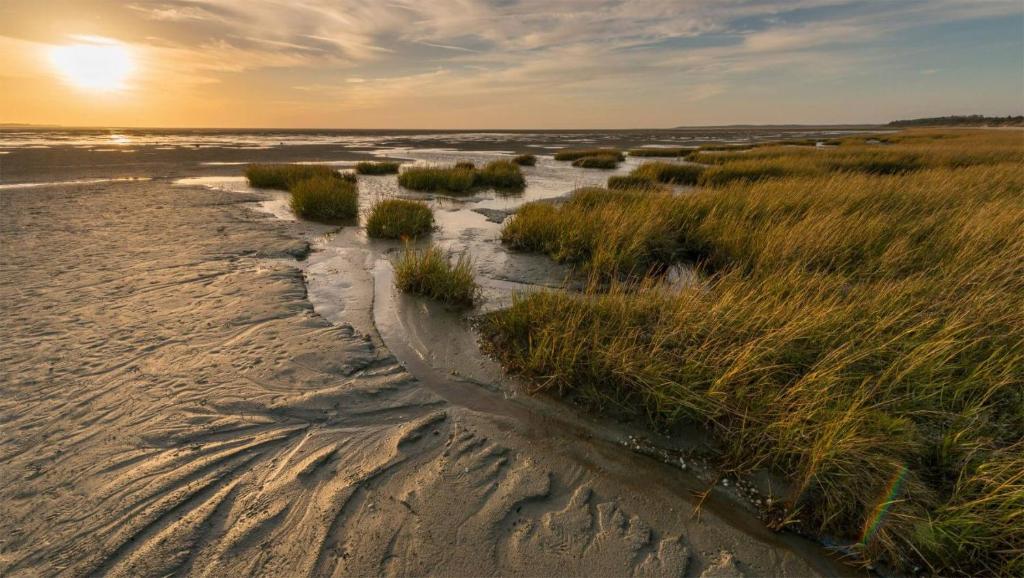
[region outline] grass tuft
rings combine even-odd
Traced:
[[[691,147],[651,147],[649,148],[643,148],[631,149],[629,152],[629,156],[640,157],[681,158],[686,156],[698,149]]]
[[[585,156],[577,159],[572,162],[572,166],[577,167],[584,168],[613,169],[617,167],[620,161],[619,156],[609,155],[596,155],[592,156]]]
[[[466,254],[460,255],[454,265],[439,247],[432,246],[419,250],[407,247],[402,256],[395,265],[396,285],[401,291],[422,295],[446,303],[456,305],[472,305],[478,291],[478,287],[474,279],[472,262]]]
[[[290,205],[295,214],[303,218],[326,221],[345,221],[355,219],[358,211],[358,193],[355,185],[349,181],[333,176],[317,176],[299,181],[291,186],[291,198]]]
[[[525,179],[518,165],[508,160],[496,160],[488,163],[481,169],[476,172],[476,186],[487,187],[492,187],[500,189],[522,189],[525,185]]]
[[[423,191],[439,191],[460,194],[468,194],[475,188],[522,189],[525,185],[525,180],[518,166],[507,160],[496,160],[488,163],[481,169],[475,169],[473,163],[460,163],[452,167],[411,167],[399,174],[399,185],[409,189]]]
[[[363,161],[356,164],[355,170],[357,174],[366,175],[376,175],[395,174],[399,172],[400,163],[396,162],[386,161],[372,162],[374,161]]]
[[[329,166],[321,165],[281,164],[251,164],[246,167],[245,174],[250,186],[257,188],[268,188],[284,190],[289,190],[292,185],[300,181],[314,177],[339,177],[338,171]]]
[[[564,149],[557,151],[554,155],[554,159],[558,161],[574,161],[584,157],[601,156],[613,156],[620,162],[625,160],[625,157],[620,150],[611,148],[598,148],[596,149]]]
[[[398,181],[401,186],[411,190],[424,191],[440,191],[452,193],[467,193],[473,188],[475,181],[475,169],[448,167],[410,167],[399,174]]]
[[[374,204],[367,219],[365,224],[367,235],[372,238],[395,239],[412,239],[426,235],[432,230],[434,222],[432,211],[426,203],[418,201],[401,199],[385,199]]]

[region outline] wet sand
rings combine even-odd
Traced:
[[[310,243],[321,249],[354,233],[351,227],[333,236],[321,226],[278,219],[256,209],[263,196],[175,184],[170,178],[198,173],[189,160],[150,173],[155,179],[0,190],[2,249],[0,357],[4,369],[0,413],[5,432],[0,444],[0,575],[179,575],[517,575],[800,576],[849,573],[815,545],[794,536],[769,532],[754,516],[726,499],[713,497],[694,515],[701,483],[687,473],[630,451],[597,434],[589,422],[453,378],[427,364],[402,363],[386,346],[388,331],[406,331],[402,323],[379,327],[373,309],[388,303],[374,283],[377,249],[341,244],[305,259]],[[339,286],[306,287],[314,266],[335,267]],[[55,174],[33,173],[34,181],[56,180]]]

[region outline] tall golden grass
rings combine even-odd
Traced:
[[[583,190],[561,206],[526,206],[507,224],[502,236],[510,245],[575,263],[595,280],[584,293],[547,291],[518,297],[510,308],[487,316],[481,326],[493,352],[512,370],[528,377],[536,390],[576,394],[599,409],[610,406],[642,414],[659,423],[700,422],[716,434],[724,466],[740,470],[773,469],[793,482],[786,504],[804,529],[842,538],[865,561],[884,561],[906,569],[922,564],[939,574],[1023,575],[1024,564],[1024,133],[959,131],[951,134],[919,132],[889,136],[890,145],[844,143],[842,158],[827,152],[821,170],[751,182],[736,181],[682,195],[642,191]],[[706,274],[700,284],[671,288],[649,272],[686,258],[698,262]],[[775,153],[756,160],[770,165],[821,161],[821,149],[764,147],[736,155]],[[876,161],[879,147],[894,155],[914,155],[913,169],[894,171],[860,170]]]

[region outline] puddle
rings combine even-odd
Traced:
[[[82,179],[63,181],[32,182],[20,183],[0,184],[0,190],[4,190],[45,187],[54,186],[91,184],[112,182],[133,181],[146,181],[151,179],[148,177],[127,177],[123,178],[109,178],[87,179]]]

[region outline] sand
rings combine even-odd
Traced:
[[[0,192],[2,247],[0,354],[3,370],[0,388],[0,575],[225,576],[495,575],[664,576],[804,576],[848,572],[807,541],[766,531],[752,515],[712,501],[695,516],[695,482],[677,470],[553,422],[480,389],[480,395],[412,377],[366,323],[328,322],[309,302],[300,262],[319,228],[280,221],[254,210],[253,197],[155,180],[41,187]]]

